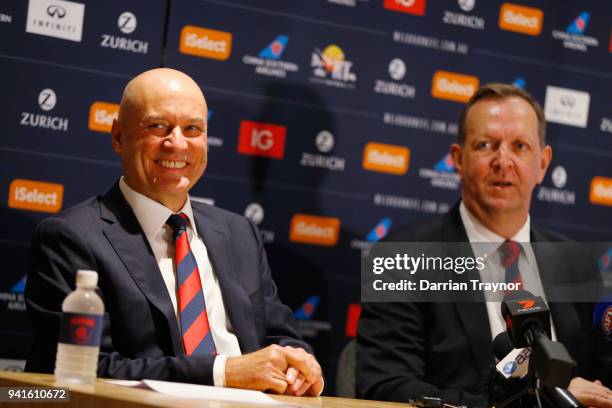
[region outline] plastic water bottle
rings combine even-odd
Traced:
[[[98,279],[97,271],[79,270],[76,279],[76,290],[68,295],[62,305],[62,313],[60,331],[55,367],[55,381],[85,384],[94,384],[96,377],[100,342],[103,322],[104,306],[102,301],[95,291]]]

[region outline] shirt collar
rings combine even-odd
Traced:
[[[119,182],[119,187],[126,200],[132,209],[142,229],[147,237],[153,237],[157,235],[165,224],[168,218],[173,212],[169,209],[160,203],[134,190],[127,184],[122,176]],[[195,236],[197,232],[189,196],[184,205],[178,213],[185,213],[188,217],[190,222],[190,226]]]
[[[490,230],[472,214],[462,201],[459,208],[461,219],[466,230],[466,233],[470,242],[481,242],[500,243],[507,240],[503,237]],[[530,242],[530,216],[528,215],[526,222],[511,239],[512,241],[523,242]]]

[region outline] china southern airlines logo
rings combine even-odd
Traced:
[[[598,265],[601,272],[602,273],[612,273],[612,247],[611,247],[599,257],[598,261]]]
[[[446,153],[432,168],[419,168],[419,177],[430,180],[430,183],[432,187],[454,190],[459,188],[460,179],[459,175],[455,172],[455,167],[450,153]]]
[[[448,152],[441,160],[434,165],[434,169],[437,171],[442,172],[453,172],[455,171],[455,167],[451,156]]]
[[[574,34],[583,35],[584,33],[590,18],[590,14],[587,12],[583,12],[571,23],[570,23],[566,29],[566,32]]]
[[[309,297],[305,303],[294,313],[295,318],[299,320],[311,320],[314,313],[319,304],[320,300],[319,296],[314,295]]]
[[[599,46],[598,40],[593,37],[585,35],[586,29],[590,19],[590,12],[583,11],[568,25],[565,31],[553,30],[552,35],[554,39],[563,41],[563,45],[565,48],[584,52],[588,51],[588,47],[595,47]]]
[[[21,280],[16,283],[10,290],[11,293],[24,293],[25,289],[26,280],[26,276],[24,276]]]
[[[359,250],[361,251],[362,256],[367,256],[370,250],[374,244],[384,238],[389,232],[392,224],[392,220],[388,217],[384,217],[366,234],[363,240],[357,239],[351,240],[350,245],[352,249]]]
[[[309,297],[305,303],[293,314],[298,321],[298,327],[301,335],[310,338],[316,338],[320,332],[329,332],[331,329],[331,324],[326,321],[313,320],[312,318],[320,302],[320,296],[314,295]]]
[[[6,310],[9,311],[25,312],[26,308],[25,303],[24,290],[25,292],[26,277],[24,277],[11,287],[9,291],[6,292],[0,291],[0,311]]]
[[[366,241],[371,242],[377,242],[383,238],[387,235],[390,229],[392,222],[391,218],[382,218],[376,226],[368,233],[366,237]]]
[[[292,62],[281,59],[289,41],[289,37],[285,35],[279,35],[270,43],[256,55],[244,55],[242,61],[244,64],[254,66],[254,70],[255,74],[280,78],[286,78],[289,73],[294,73],[299,70],[299,66]]]
[[[285,35],[280,35],[259,53],[259,57],[267,59],[275,60],[279,60],[282,56],[288,41],[288,37]]]
[[[517,77],[512,83],[513,86],[517,88],[524,89],[526,88],[526,81],[524,78],[520,77]]]

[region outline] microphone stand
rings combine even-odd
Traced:
[[[533,362],[534,358],[530,358],[528,368],[528,372],[526,377],[527,381],[527,386],[522,390],[506,399],[500,403],[493,405],[493,408],[499,408],[512,407],[524,397],[533,396],[535,395],[535,399],[537,403],[537,408],[543,408],[541,400],[541,395],[543,391],[543,387],[540,379],[536,376]]]

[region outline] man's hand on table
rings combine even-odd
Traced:
[[[321,368],[314,357],[301,348],[283,347],[276,345],[272,345],[258,351],[237,357],[227,357],[225,371],[225,382],[227,387],[242,388],[263,391],[272,391],[278,394],[282,394],[299,396],[303,395],[316,396],[322,391],[323,383]]]

